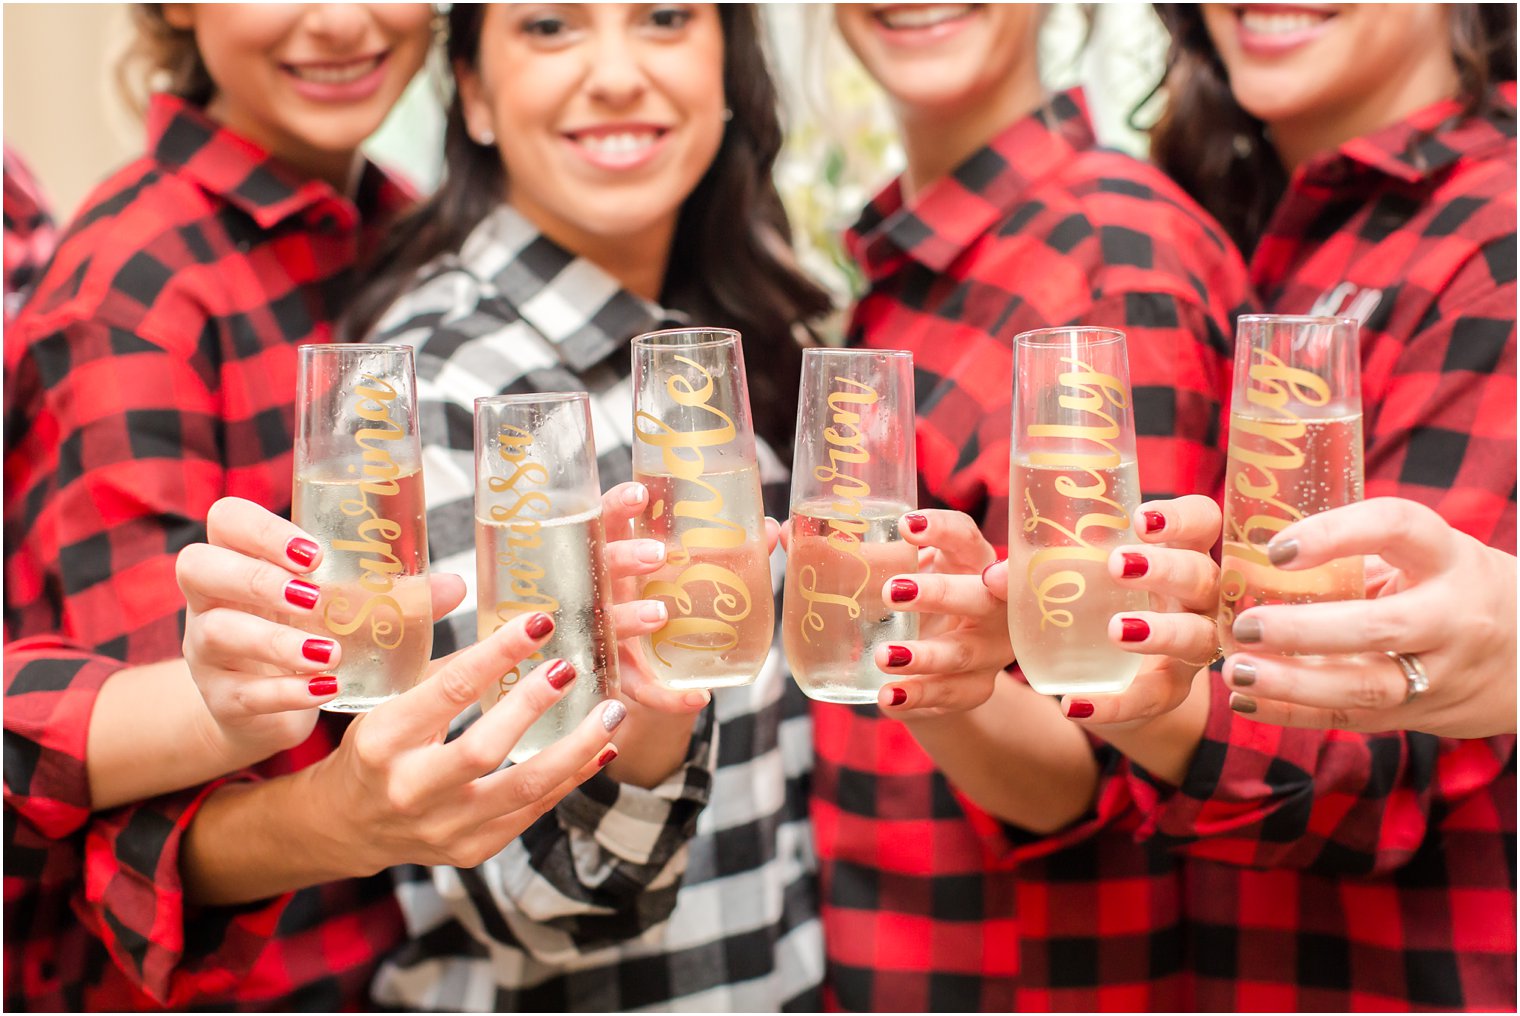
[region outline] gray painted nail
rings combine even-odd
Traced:
[[[612,700],[604,707],[602,713],[602,723],[608,732],[614,731],[626,717],[627,709],[620,701]]]

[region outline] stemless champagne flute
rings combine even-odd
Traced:
[[[1239,318],[1228,448],[1219,612],[1220,641],[1226,652],[1238,651],[1231,627],[1238,613],[1261,604],[1299,604],[1364,598],[1363,558],[1341,558],[1314,568],[1289,571],[1277,569],[1268,558],[1265,546],[1275,534],[1301,518],[1363,499],[1363,446],[1357,321],[1347,318],[1252,315]]]
[[[392,345],[320,344],[300,347],[292,520],[323,545],[323,561],[312,577],[322,591],[314,612],[294,621],[311,632],[336,639],[342,656],[334,671],[340,694],[321,708],[349,712],[365,711],[411,687],[425,672],[433,644],[421,454],[416,426],[416,398],[412,347]]]
[[[898,519],[916,506],[912,353],[901,351],[807,349],[803,355],[790,510],[790,532],[783,609],[783,646],[794,677],[806,696],[835,703],[873,703],[886,678],[874,665],[873,652],[880,643],[916,639],[918,615],[891,610],[880,597],[884,583],[894,574],[916,571],[917,550],[899,536]]]
[[[1016,336],[1010,487],[1008,606],[1010,635],[1016,658],[1030,686],[1045,694],[1122,692],[1139,669],[1141,658],[1116,646],[1107,636],[1109,621],[1116,613],[1148,609],[1146,595],[1120,587],[1109,575],[1106,563],[1112,549],[1133,540],[1130,518],[1140,502],[1125,335],[1113,329],[1072,327],[1035,330]]]
[[[612,594],[604,553],[605,541],[596,458],[592,440],[589,396],[584,393],[547,393],[476,399],[475,404],[477,635],[482,640],[520,614],[541,611],[554,616],[557,625],[548,643],[504,676],[481,704],[487,708],[499,701],[530,670],[545,659],[562,658],[575,667],[577,677],[564,696],[528,729],[507,757],[516,763],[527,760],[574,728],[617,684],[616,639],[611,616]]]
[[[639,536],[663,541],[667,552],[665,565],[643,583],[642,598],[662,600],[669,610],[669,621],[658,631],[641,639],[642,652],[657,682],[674,689],[713,688],[748,684],[759,674],[773,639],[774,611],[760,484],[739,333],[722,329],[677,329],[644,334],[633,341],[634,393],[634,474],[649,490],[649,505],[635,524]]]

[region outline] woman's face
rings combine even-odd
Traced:
[[[719,151],[725,130],[724,37],[715,4],[492,4],[483,19],[476,68],[456,67],[467,127],[476,139],[493,134],[506,170],[509,202],[549,235],[574,247],[582,238],[618,239],[671,234],[683,201],[692,193]]]
[[[1448,41],[1447,13],[1437,4],[1319,4],[1204,4],[1205,26],[1228,73],[1232,92],[1243,109],[1276,129],[1296,130],[1304,125],[1335,125],[1340,142],[1377,128],[1443,96],[1455,83]]]
[[[217,89],[208,109],[216,119],[298,168],[321,175],[325,166],[347,166],[361,143],[377,129],[423,62],[430,42],[430,10],[427,4],[168,4],[164,14],[173,26],[193,30],[202,59]]]
[[[957,113],[995,100],[1020,74],[1035,76],[1040,5],[1014,4],[835,4],[836,24],[852,51],[902,112]]]

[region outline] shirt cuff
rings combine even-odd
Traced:
[[[54,637],[36,637],[9,643],[5,651],[5,766],[5,803],[46,838],[61,839],[83,827],[91,815],[91,796],[86,759],[90,720],[101,690],[108,679],[127,665],[119,661],[96,655]]]
[[[73,907],[83,923],[101,940],[120,969],[144,991],[166,1007],[181,1007],[201,996],[231,997],[273,935],[290,895],[237,907],[196,908],[186,905],[180,871],[182,839],[201,806],[221,785],[254,779],[251,774],[240,774],[189,790],[102,813],[90,824],[85,843],[85,881],[82,897],[76,896]]]

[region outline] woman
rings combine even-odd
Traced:
[[[1206,5],[1163,10],[1173,34],[1168,110],[1155,133],[1155,155],[1200,201],[1214,208],[1251,255],[1252,280],[1268,309],[1279,313],[1348,313],[1361,316],[1367,493],[1424,502],[1457,529],[1502,551],[1514,551],[1515,175],[1514,10],[1486,5],[1354,5],[1290,9]],[[1236,655],[1213,692],[1189,765],[1175,780],[1159,781],[1137,766],[1128,785],[1143,810],[1143,837],[1186,858],[1188,926],[1231,933],[1196,935],[1197,1002],[1205,1009],[1511,1008],[1515,1005],[1513,843],[1515,824],[1515,738],[1455,741],[1414,733],[1369,734],[1263,727],[1254,720],[1270,707],[1252,694],[1256,656]],[[1236,640],[1266,642],[1279,608],[1245,611],[1233,624]],[[1424,651],[1413,628],[1385,641],[1390,649]],[[1123,703],[1095,700],[1091,724],[1114,720]],[[1396,660],[1375,662],[1379,680],[1405,679]],[[1300,609],[1333,617],[1336,607]]]
[[[271,912],[185,905],[183,850],[191,821],[242,789],[207,780],[296,745],[237,777],[290,788],[289,774],[328,754],[342,732],[341,722],[307,713],[229,727],[212,723],[180,660],[185,603],[174,583],[176,552],[207,534],[207,511],[221,495],[240,495],[285,512],[289,505],[296,345],[333,339],[333,316],[351,292],[356,260],[409,200],[408,193],[358,153],[424,61],[430,20],[426,6],[152,5],[135,10],[150,65],[170,81],[149,107],[149,152],[104,183],[86,202],[6,343],[7,1005],[51,1010],[154,1008],[163,1005],[340,1008],[361,1003],[377,956],[401,939],[401,922],[386,879],[334,883],[287,910],[270,947]],[[300,574],[316,556],[288,533],[273,552],[287,569],[268,591],[281,609],[299,609]],[[302,706],[332,697],[321,682],[298,686]],[[183,793],[104,813],[104,809],[186,787]],[[307,676],[322,669],[313,655],[300,662]]]
[[[1245,267],[1209,218],[1150,166],[1096,147],[1080,92],[1045,95],[1036,63],[1039,11],[1025,6],[908,7],[839,5],[835,18],[849,45],[888,94],[903,133],[907,170],[868,206],[849,240],[871,286],[851,318],[851,343],[914,351],[922,511],[903,519],[908,541],[936,549],[940,567],[973,576],[995,560],[992,546],[1007,544],[1009,435],[1013,335],[1027,329],[1068,324],[1106,325],[1126,330],[1135,398],[1141,485],[1150,496],[1217,490],[1225,463],[1217,441],[1234,312],[1245,302]],[[1190,1009],[1180,924],[1183,887],[1175,866],[1134,846],[1134,815],[1122,794],[1094,798],[1099,771],[1117,759],[1065,721],[1057,704],[998,671],[1012,659],[1000,618],[1001,636],[982,639],[942,621],[926,622],[924,639],[878,651],[877,664],[896,679],[882,691],[883,711],[814,706],[818,756],[812,810],[822,859],[829,1004],[848,1009]],[[899,609],[965,614],[972,597],[938,573],[894,578],[887,593]],[[923,851],[904,848],[906,836],[925,843]]]

